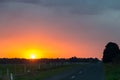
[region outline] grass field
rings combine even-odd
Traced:
[[[54,76],[63,72],[67,70],[73,69],[71,68],[77,66],[75,65],[66,65],[68,66],[63,66],[53,69],[46,70],[44,71],[40,71],[36,73],[26,75],[18,77],[16,77],[16,80],[42,80],[52,76]]]
[[[120,80],[120,64],[104,64],[105,76],[106,80]]]
[[[49,77],[59,74],[62,72],[64,72],[64,71],[72,69],[72,68],[78,66],[82,66],[79,64],[69,64],[65,65],[67,64],[62,65],[60,64],[61,65],[51,64],[53,65],[49,64],[40,64],[42,65],[36,64],[0,64],[0,76],[7,76],[7,72],[8,74],[13,73],[14,77],[14,80],[42,80]],[[29,70],[30,72],[27,71]],[[7,78],[6,80],[8,80]]]

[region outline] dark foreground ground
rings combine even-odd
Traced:
[[[104,64],[105,75],[105,79],[108,80],[120,80],[120,64],[114,64],[110,63],[108,64]]]
[[[25,69],[29,66],[21,65],[0,65],[0,71],[1,71],[6,74],[2,74],[1,72],[1,76],[0,80],[2,79],[3,80],[10,80],[9,76],[7,79],[6,73],[6,69],[9,68],[9,73],[11,70],[17,72],[15,76],[15,74],[13,71],[13,77],[14,79],[12,80],[105,80],[104,75],[103,66],[101,62],[96,62],[98,63],[79,63],[67,64],[66,66],[66,64],[52,68],[50,68],[50,65],[44,65],[42,69],[42,66],[39,68],[41,68],[40,72],[39,70],[37,71],[35,71],[36,69],[34,71],[35,65],[31,65],[34,67],[30,69],[32,70],[33,68],[33,73],[32,71],[28,73],[24,73],[24,68],[26,72],[27,69]],[[44,68],[46,67],[47,67],[45,71]],[[39,66],[37,65],[36,65],[37,67]],[[54,64],[53,66],[55,66]],[[19,74],[20,72],[20,76]]]
[[[93,63],[89,64],[85,65],[87,66],[81,67],[76,67],[71,69],[71,70],[63,72],[62,73],[58,75],[54,75],[54,76],[44,80],[105,80],[104,75],[103,67],[102,63],[98,63],[92,64]]]

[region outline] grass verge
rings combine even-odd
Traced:
[[[15,77],[15,80],[43,80],[52,76],[54,76],[63,72],[72,69],[74,67],[78,66],[78,65],[74,65],[72,64],[72,65],[65,65],[54,69],[50,69],[45,71],[40,71],[36,73],[28,74],[27,75],[23,75],[23,76]],[[80,66],[80,65],[79,65]]]
[[[104,64],[104,66],[105,76],[106,80],[120,80],[120,64]]]

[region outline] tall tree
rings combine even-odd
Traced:
[[[116,43],[110,42],[106,45],[106,46],[103,53],[103,61],[104,63],[113,62],[113,61],[120,53],[119,47]]]

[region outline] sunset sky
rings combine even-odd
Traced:
[[[54,58],[58,57],[61,58],[68,58],[73,56],[82,57],[94,57],[101,58],[103,50],[106,44],[110,41],[120,44],[120,0],[0,0],[0,57],[3,58],[5,57],[10,58],[30,58],[30,56],[34,54],[37,58]]]

